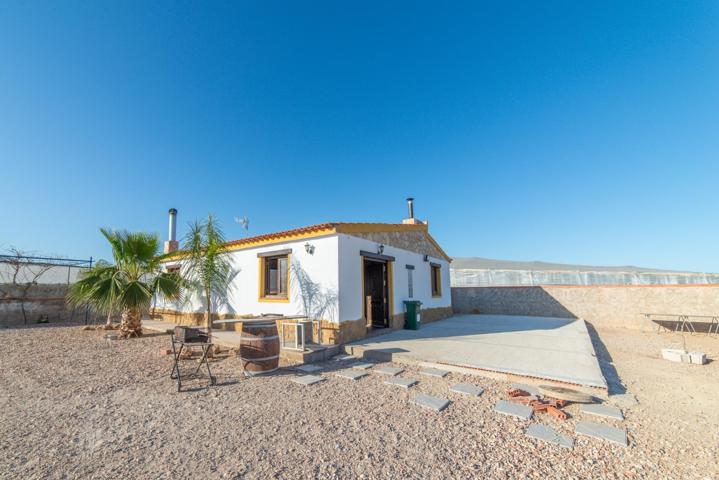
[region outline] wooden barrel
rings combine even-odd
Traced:
[[[267,374],[277,370],[279,363],[280,344],[279,339],[278,332],[275,320],[249,320],[243,322],[241,336],[239,353],[245,375],[251,376]]]

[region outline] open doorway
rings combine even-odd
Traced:
[[[364,312],[367,327],[372,328],[385,328],[389,326],[389,270],[387,260],[363,257]]]

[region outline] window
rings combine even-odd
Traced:
[[[166,268],[166,272],[169,273],[180,274],[180,266],[178,265],[174,265],[170,266],[167,266]]]
[[[441,288],[441,266],[438,264],[431,263],[431,289],[433,297],[439,297],[442,295]]]
[[[406,265],[407,272],[408,276],[408,298],[412,299],[413,297],[413,276],[414,266],[412,265]]]
[[[260,254],[260,300],[275,301],[288,301],[288,288],[289,272],[288,268],[289,262],[289,253],[282,252],[282,254]]]

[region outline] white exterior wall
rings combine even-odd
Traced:
[[[413,300],[421,300],[423,309],[443,307],[451,307],[451,301],[449,262],[444,259],[430,257],[428,262],[424,262],[424,255],[390,246],[384,245],[383,255],[395,257],[392,270],[393,280],[393,313],[398,314],[404,311],[403,300],[409,300],[408,293],[408,281],[406,265],[414,265],[415,269],[413,273]],[[360,251],[377,252],[378,243],[373,241],[345,234],[339,234],[339,315],[340,321],[347,321],[356,320],[363,317],[362,280],[363,272]],[[435,298],[431,296],[431,276],[430,262],[440,264],[441,270],[442,296]]]
[[[286,315],[313,315],[321,309],[322,319],[337,322],[339,309],[338,300],[338,235],[323,236],[241,250],[230,252],[233,267],[237,272],[232,282],[227,304],[220,304],[213,308],[214,312],[224,314],[228,313],[240,315],[249,314],[276,313]],[[290,259],[289,302],[267,302],[259,300],[260,263],[257,254],[292,248]],[[198,294],[194,294],[181,305],[169,302],[158,301],[157,307],[187,312],[204,312],[204,299]],[[299,285],[301,276],[298,268],[304,271],[309,281]],[[307,253],[305,247],[306,242],[315,247],[313,254]]]

